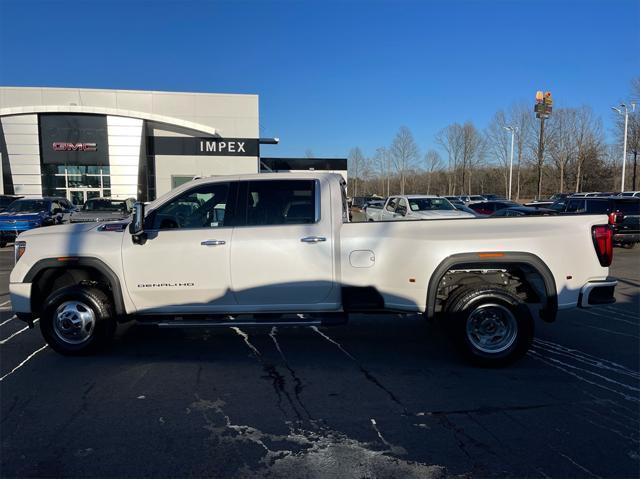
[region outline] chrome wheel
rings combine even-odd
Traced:
[[[517,336],[518,326],[517,321],[513,313],[506,307],[499,304],[484,304],[474,309],[470,314],[467,320],[466,327],[467,338],[475,348],[485,353],[496,354],[504,351],[511,347],[515,341]]]
[[[77,345],[87,341],[91,336],[95,327],[96,319],[94,311],[84,303],[77,301],[66,301],[59,306],[56,310],[53,323],[55,334],[64,342],[70,344]]]

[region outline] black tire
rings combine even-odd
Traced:
[[[7,241],[3,239],[0,239],[0,248],[5,248],[7,245]]]
[[[58,353],[71,356],[92,354],[109,344],[116,330],[116,324],[113,314],[113,305],[109,296],[98,288],[86,286],[71,286],[54,292],[46,300],[40,319],[40,325],[41,331],[47,343]],[[82,321],[83,325],[91,323],[91,328],[73,328],[72,320],[80,320],[84,317],[91,318],[86,323]],[[66,321],[68,333],[65,333],[65,320],[60,318],[64,315],[78,315]],[[75,333],[76,337],[72,337]]]
[[[486,284],[484,285],[464,286],[455,291],[447,301],[445,308],[446,316],[444,322],[455,344],[459,347],[466,358],[476,365],[486,367],[502,367],[510,364],[524,356],[531,346],[534,335],[534,321],[529,309],[514,292],[498,286]],[[494,333],[494,338],[483,344],[482,340]]]
[[[629,242],[625,243],[622,243],[622,246],[626,249],[633,249],[636,245],[636,243],[634,242]]]

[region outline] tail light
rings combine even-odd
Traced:
[[[612,212],[608,215],[609,219],[609,221],[608,221],[610,225],[613,225],[621,221],[624,215],[621,212],[617,211],[616,212]]]
[[[611,227],[608,225],[598,225],[592,227],[592,236],[595,249],[601,266],[606,267],[611,265],[613,257],[613,236]]]

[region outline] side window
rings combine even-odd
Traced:
[[[309,224],[314,223],[320,218],[316,218],[316,180],[262,180],[248,182],[246,201],[246,226],[280,225],[287,224]]]
[[[150,229],[156,229],[160,230],[173,229],[212,228],[225,226],[225,213],[227,209],[227,199],[230,186],[226,183],[213,183],[199,186],[191,189],[174,198],[154,211],[150,216],[152,223]]]
[[[584,204],[584,200],[580,199],[572,199],[567,203],[566,212],[572,212],[570,213],[580,212],[582,208],[580,207]]]
[[[587,212],[593,214],[604,214],[608,213],[609,209],[609,200],[587,200]]]
[[[396,208],[397,200],[397,198],[390,198],[385,209],[390,212],[394,212]]]

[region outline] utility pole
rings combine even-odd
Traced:
[[[515,132],[517,131],[517,127],[511,126],[506,126],[502,128],[511,131],[511,144],[510,161],[509,170],[508,193],[508,200],[511,200],[512,196],[512,180],[513,168],[514,146]]]
[[[552,111],[553,100],[550,92],[536,91],[536,103],[534,109],[536,117],[540,119],[540,132],[538,150],[538,177],[537,200],[541,199],[542,189],[542,168],[544,160],[544,122],[550,115]]]
[[[626,104],[621,104],[620,108],[612,107],[613,110],[624,116],[624,127],[623,150],[622,167],[621,188],[621,192],[625,192],[625,172],[627,152],[627,144],[628,122],[628,115],[629,111]],[[635,159],[634,161],[634,180],[633,178],[634,187],[635,189]],[[631,103],[632,107],[631,112],[635,111],[635,103]],[[634,159],[637,154],[637,152],[635,152]],[[625,110],[623,114],[622,108]]]

